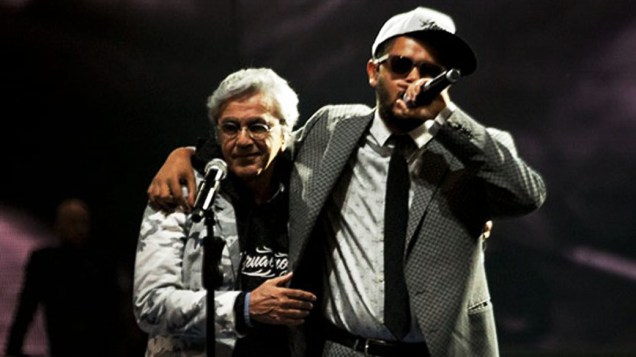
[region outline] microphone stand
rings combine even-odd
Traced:
[[[224,240],[214,235],[215,216],[211,207],[204,212],[205,222],[208,236],[204,238],[203,245],[203,256],[202,277],[203,287],[207,290],[206,299],[206,349],[207,357],[216,357],[215,324],[215,290],[223,284],[223,276],[221,264],[221,259],[223,248],[225,244]]]

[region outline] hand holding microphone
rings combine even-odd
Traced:
[[[445,89],[456,82],[461,78],[461,73],[458,69],[452,68],[445,71],[425,83],[421,88],[419,93],[414,100],[407,100],[405,93],[402,98],[406,103],[408,107],[413,108],[429,104]]]
[[[205,169],[205,174],[204,179],[201,183],[198,190],[193,209],[192,218],[193,222],[199,222],[204,217],[206,212],[209,210],[215,194],[219,189],[221,180],[225,178],[227,174],[227,164],[222,159],[216,158],[206,164]]]

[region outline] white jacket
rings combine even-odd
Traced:
[[[195,224],[189,215],[179,209],[169,214],[159,211],[147,206],[144,213],[138,240],[135,263],[133,301],[134,313],[138,323],[142,330],[149,334],[146,356],[178,357],[197,356],[205,357],[206,315],[206,291],[202,285],[202,276],[203,241],[208,235],[204,220]],[[235,328],[234,303],[241,291],[234,290],[240,256],[235,214],[229,199],[221,192],[216,196],[213,208],[215,215],[215,234],[226,242],[222,254],[223,286],[215,292],[215,320],[216,356],[230,356],[238,334]],[[201,176],[197,174],[197,182],[201,180]]]

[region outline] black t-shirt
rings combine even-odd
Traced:
[[[239,269],[238,288],[243,291],[252,291],[268,279],[284,275],[287,271],[288,265],[287,251],[288,247],[287,225],[288,209],[288,198],[286,188],[282,188],[270,201],[259,205],[254,203],[251,193],[243,191],[243,187],[230,177],[229,182],[234,184],[236,191],[231,194],[233,204],[236,214],[241,258]],[[288,347],[287,328],[279,325],[265,325],[252,320],[252,326],[247,328],[246,337],[238,339],[235,347],[234,356],[285,356],[289,354]]]
[[[288,185],[291,162],[287,156],[281,155],[276,159],[276,170],[273,181],[278,190],[271,200],[263,204],[256,204],[250,191],[239,179],[230,172],[225,180],[221,182],[222,190],[230,196],[236,215],[241,257],[236,289],[246,292],[252,291],[268,279],[284,275],[288,269],[288,237],[287,232],[288,212]],[[247,335],[237,340],[233,356],[285,357],[289,355],[289,345],[286,326],[262,324],[252,320],[252,326],[246,326],[242,319],[245,294],[241,294],[234,309],[237,316],[237,329]],[[220,157],[220,149],[208,140],[202,147],[200,144],[192,161],[195,168],[201,171],[207,162],[215,157]]]

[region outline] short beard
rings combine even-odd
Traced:
[[[401,133],[406,133],[421,125],[422,121],[410,119],[405,117],[399,117],[395,115],[393,110],[396,99],[391,98],[391,96],[382,79],[379,78],[376,89],[376,93],[378,104],[378,111],[381,117],[392,132]]]
[[[387,121],[391,122],[395,122],[399,119],[394,116],[393,112],[393,108],[395,100],[391,98],[389,93],[384,84],[382,79],[379,79],[377,85],[376,89],[378,105],[378,110],[381,117]]]

